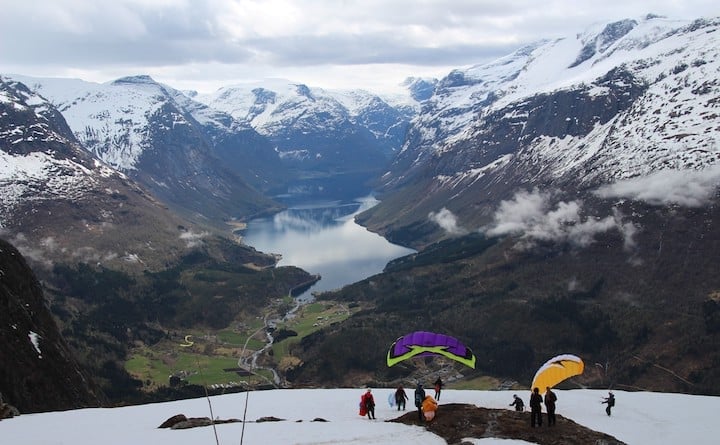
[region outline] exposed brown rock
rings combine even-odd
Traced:
[[[466,404],[446,404],[440,406],[437,415],[433,421],[424,425],[429,431],[445,439],[448,444],[461,444],[464,438],[498,438],[522,440],[543,445],[585,445],[589,444],[604,445],[625,445],[625,443],[607,434],[592,430],[562,416],[557,415],[557,424],[551,427],[546,426],[531,428],[529,412],[518,412],[501,409],[489,409]],[[389,421],[411,425],[418,425],[417,413],[414,411]]]
[[[169,418],[161,424],[158,428],[170,428],[174,426],[176,424],[187,420],[187,417],[183,414],[178,414]]]
[[[161,424],[158,428],[183,429],[187,429],[196,427],[211,426],[209,425],[243,422],[239,419],[234,418],[222,420],[220,419],[212,420],[208,417],[195,417],[189,418],[183,414],[178,414],[169,418]]]

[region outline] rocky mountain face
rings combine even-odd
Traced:
[[[367,182],[381,172],[402,144],[408,123],[418,110],[418,98],[426,98],[432,81],[418,79],[408,80],[408,95],[398,95],[387,99],[362,91],[333,92],[285,82],[267,82],[262,85],[227,87],[210,96],[184,93],[156,82],[148,76],[132,76],[101,84],[69,79],[47,79],[13,76],[57,107],[82,145],[112,167],[138,182],[175,210],[198,221],[214,222],[225,219],[247,219],[265,212],[277,211],[279,205],[266,197],[281,194],[314,194],[345,198],[367,193],[370,187]]]
[[[97,159],[80,145],[60,113],[48,102],[20,83],[0,80],[0,189],[3,197],[0,209],[0,232],[39,266],[51,268],[54,263],[71,260],[135,270],[154,269],[178,258],[187,248],[189,239],[202,238],[202,229],[193,227],[167,210],[164,205],[125,176]]]
[[[3,340],[0,344],[0,407],[4,403],[15,407],[20,414],[51,410],[62,410],[81,407],[97,407],[106,402],[105,396],[87,372],[80,365],[62,336],[48,308],[39,282],[19,251],[0,238],[0,332]]]
[[[439,239],[443,231],[427,217],[445,208],[456,216],[458,224],[470,230],[491,222],[500,201],[513,198],[518,191],[538,188],[557,191],[569,197],[582,196],[608,184],[613,184],[665,170],[702,170],[717,163],[720,150],[717,137],[718,83],[718,19],[706,19],[688,23],[650,16],[643,19],[612,23],[561,39],[538,42],[490,64],[455,71],[439,82],[435,93],[412,124],[403,148],[382,180],[384,202],[363,217],[364,223],[393,237],[406,230],[417,232],[416,246]]]
[[[269,143],[248,127],[244,127],[227,115],[196,102],[176,90],[158,83],[147,76],[126,77],[107,84],[99,84],[69,79],[40,79],[15,76],[16,80],[24,82],[33,92],[47,99],[61,112],[77,140],[88,150],[111,167],[122,172],[151,192],[156,197],[176,211],[198,222],[213,223],[224,220],[248,218],[269,211],[275,211],[281,207],[262,193],[272,189],[281,190],[285,171]]]

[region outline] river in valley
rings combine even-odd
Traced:
[[[353,216],[379,203],[374,197],[367,197],[347,202],[335,201],[317,202],[295,205],[271,217],[251,220],[242,234],[245,243],[263,252],[283,255],[277,266],[297,266],[312,274],[318,274],[322,279],[297,298],[306,301],[312,301],[312,293],[336,289],[361,280],[381,272],[389,261],[414,252],[414,250],[390,243],[384,238],[355,223]]]

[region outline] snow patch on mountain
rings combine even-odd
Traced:
[[[0,227],[4,226],[4,221],[13,214],[14,209],[22,203],[46,201],[61,199],[78,200],[85,196],[88,190],[97,185],[97,180],[119,174],[101,162],[82,156],[83,151],[77,151],[78,157],[59,152],[54,147],[69,147],[70,153],[74,150],[81,150],[52,129],[49,118],[52,107],[42,96],[3,84],[3,88],[0,92],[0,104],[10,109],[3,112],[1,118],[9,120],[0,129],[0,139],[4,148],[0,153],[0,194],[3,198],[0,208]],[[38,147],[33,150],[28,150],[27,146]],[[48,146],[46,151],[36,149]]]
[[[487,174],[508,164],[513,159],[513,155],[509,154],[500,157],[494,161],[484,166],[458,172],[453,175],[439,175],[435,177],[436,181],[447,188],[456,189],[454,188],[460,187],[464,188],[469,186]]]
[[[134,169],[139,157],[148,146],[145,139],[149,117],[162,105],[164,98],[155,85],[139,77],[130,78],[104,84],[100,84],[74,79],[46,78],[34,78],[22,76],[11,76],[16,80],[23,82],[30,88],[47,98],[60,111],[80,142],[102,160],[118,169],[126,171]],[[134,88],[127,88],[131,83]]]

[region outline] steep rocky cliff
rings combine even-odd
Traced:
[[[62,336],[45,303],[40,284],[19,251],[0,238],[0,336],[2,340],[0,346],[0,392],[5,403],[14,406],[22,413],[69,409],[102,405],[104,396],[78,363]]]

